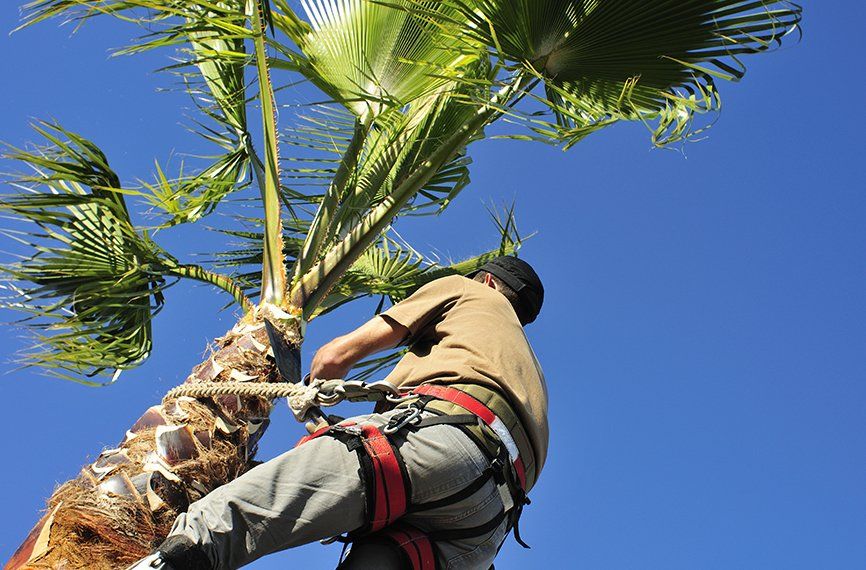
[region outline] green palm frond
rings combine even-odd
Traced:
[[[299,19],[284,0],[275,3],[283,14],[276,18],[276,26],[294,42],[301,53],[283,51],[291,57],[290,68],[303,74],[336,101],[343,103],[364,122],[390,109],[401,107],[421,96],[431,93],[448,81],[447,76],[479,57],[478,49],[466,49],[466,44],[458,34],[442,34],[439,25],[429,19],[416,17],[409,12],[372,1],[355,1],[305,0],[301,2],[309,23]],[[454,11],[444,3],[428,3],[432,11],[454,16]],[[408,6],[409,1],[396,0],[401,7]]]
[[[251,158],[254,154],[247,131],[245,68],[252,58],[246,52],[244,27],[246,16],[243,11],[243,1],[221,2],[212,11],[190,2],[185,19],[188,26],[183,33],[176,31],[173,37],[185,40],[181,47],[181,62],[168,68],[180,77],[186,90],[203,116],[211,121],[214,127],[198,122],[196,133],[220,149],[220,154],[206,158],[208,166],[192,174],[184,174],[182,165],[179,174],[172,178],[167,177],[163,169],[157,164],[154,182],[142,184],[147,191],[144,195],[150,204],[169,217],[168,225],[193,222],[211,213],[226,196],[247,186]]]
[[[73,379],[110,374],[139,365],[149,354],[152,346],[151,321],[164,304],[163,290],[172,283],[171,277],[186,277],[210,283],[230,292],[244,305],[244,297],[233,281],[198,267],[180,264],[132,224],[117,174],[112,171],[105,156],[93,143],[54,124],[42,123],[34,127],[50,144],[35,150],[10,149],[5,157],[27,164],[34,173],[18,176],[11,182],[20,192],[2,197],[0,209],[30,223],[31,230],[4,232],[25,251],[16,262],[2,267],[7,295],[2,306],[25,313],[24,322],[35,335],[35,347],[23,355],[23,363],[40,367],[58,376]]]
[[[127,54],[161,47],[184,45],[198,38],[206,45],[217,38],[251,38],[250,30],[244,26],[246,0],[213,0],[206,2],[191,2],[179,0],[32,0],[22,7],[23,20],[18,29],[25,28],[49,19],[61,18],[66,22],[75,22],[80,25],[91,18],[102,16],[111,16],[119,20],[133,24],[143,29],[145,33],[129,46],[121,49],[118,53]]]
[[[253,228],[248,230],[225,229],[215,230],[232,239],[225,250],[203,255],[215,269],[230,271],[232,279],[241,285],[246,295],[252,298],[256,298],[261,287],[261,269],[263,257],[264,234],[261,230],[261,220],[257,219],[238,217],[239,224]],[[295,218],[283,219],[283,257],[288,268],[294,263],[303,245],[304,238],[309,228],[309,222]]]
[[[163,305],[162,291],[167,284],[161,274],[152,272],[149,266],[158,262],[165,253],[146,236],[138,234],[131,224],[117,177],[95,145],[55,125],[42,124],[36,128],[54,145],[32,152],[13,148],[7,157],[28,163],[36,173],[18,179],[21,194],[3,197],[0,209],[33,223],[39,230],[29,233],[9,234],[30,251],[20,261],[3,268],[14,296],[6,300],[5,306],[24,312],[37,340],[36,348],[25,355],[25,363],[42,367],[59,375],[78,374],[90,377],[134,366],[148,356],[152,345],[150,321]]]
[[[370,211],[387,201],[391,201],[399,187],[427,162],[429,158],[477,114],[476,100],[485,97],[485,89],[475,87],[470,80],[476,77],[486,77],[488,69],[484,60],[462,70],[464,80],[442,86],[439,91],[417,99],[404,110],[394,110],[381,116],[371,129],[360,151],[361,156],[353,181],[342,198],[332,224],[332,238],[341,238]],[[465,141],[451,149],[450,158],[431,171],[429,176],[409,194],[395,216],[435,206],[439,211],[468,183],[470,158],[464,152],[467,144],[482,137],[483,133],[477,130]]]
[[[203,170],[194,174],[185,174],[183,164],[175,177],[169,178],[162,167],[156,162],[153,182],[142,182],[143,191],[137,193],[159,213],[168,217],[165,226],[194,222],[211,213],[226,196],[248,186],[249,158],[245,147],[240,147],[212,158],[213,162]]]
[[[719,110],[720,102],[714,79],[739,80],[746,71],[738,56],[765,51],[781,44],[783,38],[798,29],[802,8],[793,2],[770,0],[685,0],[674,2],[660,0],[444,0],[466,23],[464,32],[525,72],[546,82],[545,96],[537,98],[553,110],[557,121],[551,125],[530,120],[537,135],[571,145],[593,131],[619,120],[639,120],[651,125],[654,143],[660,146],[688,138],[696,133],[691,123],[697,114]],[[412,7],[420,16],[437,17],[425,1],[416,0]]]
[[[168,176],[163,168],[157,165],[153,182],[143,184],[142,196],[160,213],[168,217],[166,225],[193,222],[212,212],[221,200],[229,194],[244,187],[254,152],[247,133],[245,69],[252,59],[246,51],[245,41],[254,35],[246,25],[245,0],[221,0],[207,3],[179,2],[175,0],[39,0],[25,5],[22,28],[55,16],[81,22],[100,15],[110,15],[146,29],[147,33],[131,46],[120,50],[116,54],[129,54],[160,47],[178,47],[180,62],[165,69],[179,75],[187,92],[192,96],[196,106],[206,119],[214,122],[216,127],[199,123],[197,133],[220,148],[219,155],[206,157],[207,163],[199,171]]]
[[[364,253],[342,277],[329,293],[314,316],[326,313],[347,302],[366,296],[380,296],[389,298],[393,304],[401,301],[423,285],[438,278],[450,275],[465,275],[475,270],[494,257],[502,255],[514,255],[522,245],[523,239],[517,230],[513,206],[499,213],[490,208],[491,218],[501,239],[498,247],[463,260],[442,262],[437,256],[424,256],[393,231]]]
[[[284,183],[298,194],[307,195],[309,200],[320,201],[334,178],[354,136],[356,125],[356,117],[343,107],[329,104],[319,104],[309,106],[297,111],[292,118],[292,128],[284,130],[281,136],[282,145],[291,149],[292,155],[283,159],[284,166]]]
[[[394,188],[425,163],[447,139],[478,116],[479,104],[489,100],[488,84],[492,73],[488,59],[479,59],[461,70],[460,79],[445,86],[442,92],[418,100],[408,108],[407,115],[420,117],[419,125],[413,129],[414,139],[412,145],[407,147],[406,156],[392,172],[391,182],[382,193],[383,197],[393,192]],[[401,213],[417,213],[425,211],[442,212],[469,182],[469,167],[472,161],[466,152],[466,146],[484,137],[484,130],[478,129],[470,134],[467,140],[420,188]]]
[[[355,165],[352,178],[338,188],[332,185],[325,199],[332,201],[329,223],[316,226],[308,236],[308,243],[315,241],[318,247],[305,250],[306,271],[297,271],[290,302],[310,313],[343,272],[352,265],[386,228],[394,217],[422,207],[427,200],[442,207],[463,187],[468,179],[468,160],[463,154],[466,145],[480,136],[489,116],[480,114],[475,99],[485,97],[486,89],[477,87],[470,81],[460,81],[441,86],[438,92],[417,99],[404,110],[394,109],[382,113],[370,128],[361,127],[362,143],[350,146],[357,155],[350,163]],[[461,72],[468,77],[477,72],[486,76],[486,67],[477,63]],[[316,267],[308,263],[318,259]]]

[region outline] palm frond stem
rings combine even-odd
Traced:
[[[287,279],[283,256],[281,211],[278,138],[276,124],[276,107],[266,50],[263,5],[263,0],[255,0],[251,16],[254,32],[255,59],[257,68],[265,147],[264,180],[258,179],[264,207],[264,251],[262,275],[261,301],[282,305],[286,289]]]
[[[183,265],[170,266],[166,268],[166,274],[178,277],[190,279],[209,284],[214,286],[230,294],[242,308],[245,314],[253,309],[254,305],[244,293],[243,288],[233,279],[227,276],[210,271],[200,266],[189,264],[181,264]]]
[[[527,86],[532,83],[534,77],[523,71],[518,71],[487,103],[480,105],[472,118],[447,139],[413,172],[406,176],[382,202],[370,211],[308,271],[294,283],[289,293],[289,305],[303,309],[304,320],[314,313],[318,304],[322,301],[344,273],[389,225],[402,209],[447,162],[467,144],[482,129],[501,114],[514,99],[522,96]]]
[[[323,198],[311,225],[305,244],[296,262],[294,274],[294,281],[298,280],[315,262],[319,255],[322,244],[332,232],[332,218],[353,172],[357,166],[364,148],[364,142],[369,131],[371,122],[358,119],[355,124],[353,136],[338,166],[331,183]]]

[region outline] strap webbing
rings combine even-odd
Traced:
[[[405,524],[400,524],[384,530],[382,534],[396,544],[403,552],[411,563],[412,570],[435,570],[437,563],[432,544],[428,536],[411,525]]]
[[[471,496],[483,487],[495,474],[494,468],[491,466],[486,469],[471,483],[466,487],[450,495],[443,498],[428,502],[410,505],[408,512],[412,513],[435,509],[457,503]]]
[[[352,450],[358,450],[367,497],[368,524],[358,533],[375,532],[384,528],[402,516],[407,510],[410,493],[408,477],[397,449],[379,428],[371,424],[356,425],[352,422],[342,422],[334,426],[326,426],[301,439],[297,445],[301,445],[313,439],[327,435],[344,442]]]
[[[506,518],[506,513],[503,509],[493,518],[485,524],[474,527],[432,532],[427,535],[430,540],[435,542],[440,541],[448,541],[472,538],[488,534],[495,530]]]
[[[390,441],[376,426],[369,424],[362,426],[362,441],[365,450],[373,462],[375,491],[375,504],[370,523],[370,531],[375,532],[394,522],[407,511],[407,502],[406,489],[400,464]]]
[[[472,396],[460,390],[442,385],[424,384],[412,390],[413,394],[428,396],[449,401],[465,409],[475,415],[491,429],[496,433],[502,443],[507,449],[522,489],[526,490],[526,474],[525,467],[513,438],[502,422],[491,409]]]

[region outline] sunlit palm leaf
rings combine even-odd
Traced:
[[[438,27],[429,20],[418,18],[407,12],[371,1],[349,0],[300,0],[310,23],[302,22],[284,1],[275,2],[286,16],[277,20],[277,25],[298,47],[306,59],[296,69],[307,76],[327,93],[345,105],[364,121],[390,108],[400,107],[423,95],[434,91],[447,81],[443,76],[477,58],[477,51],[465,51],[463,42],[457,37],[439,33]],[[452,16],[454,11],[443,4],[428,2],[432,11],[446,10]]]
[[[368,249],[342,277],[322,303],[316,315],[324,314],[351,300],[370,295],[387,297],[394,303],[401,301],[424,284],[441,277],[458,274],[463,275],[472,272],[495,256],[516,254],[523,241],[517,230],[512,207],[500,213],[491,210],[491,216],[501,240],[498,247],[482,254],[459,261],[443,262],[434,256],[424,256],[399,236],[386,236],[379,243]]]
[[[182,45],[183,62],[171,67],[182,79],[185,87],[204,116],[212,120],[217,126],[212,128],[200,123],[197,133],[219,147],[223,154],[206,158],[210,165],[195,174],[186,175],[182,172],[174,178],[169,179],[158,165],[154,183],[144,185],[149,191],[149,203],[170,216],[169,224],[192,222],[212,212],[222,199],[229,194],[246,186],[252,150],[247,132],[245,68],[250,63],[250,56],[246,53],[244,1],[240,0],[218,2],[211,10],[192,3],[188,3],[185,29],[173,30],[172,37],[185,41]],[[187,71],[193,65],[198,72]]]
[[[248,185],[249,158],[245,148],[241,147],[215,158],[212,164],[196,174],[186,175],[181,167],[178,175],[172,178],[168,177],[157,162],[153,182],[142,182],[144,191],[139,194],[160,213],[168,216],[167,226],[183,223],[193,222],[213,212],[219,203],[229,194],[243,188]]]
[[[17,263],[4,268],[13,296],[6,300],[7,306],[29,314],[31,327],[37,334],[37,348],[25,355],[25,361],[62,375],[68,373],[92,376],[134,366],[146,358],[151,348],[150,321],[162,306],[163,276],[149,268],[149,264],[158,263],[164,252],[146,236],[140,235],[133,228],[115,175],[102,154],[94,145],[56,126],[44,124],[37,129],[57,144],[35,152],[13,149],[8,158],[26,162],[34,168],[35,174],[20,178],[22,193],[3,197],[0,208],[36,225],[41,231],[15,236],[31,252]]]
[[[292,127],[284,131],[281,137],[282,144],[291,149],[292,156],[283,159],[285,184],[300,194],[306,194],[312,199],[321,199],[334,177],[355,133],[356,119],[352,113],[342,107],[321,104],[307,107],[297,112],[292,118]]]
[[[779,45],[784,36],[796,29],[801,17],[801,7],[789,1],[687,0],[672,2],[664,0],[443,0],[466,19],[465,32],[547,84],[545,101],[557,115],[557,124],[537,128],[537,133],[572,145],[590,132],[619,119],[654,121],[653,140],[660,145],[687,138],[691,133],[691,122],[695,114],[718,109],[720,104],[713,78],[737,80],[746,72],[737,56],[763,51]],[[415,10],[431,14],[426,2],[415,1]]]
[[[466,145],[479,136],[486,119],[480,115],[474,99],[478,98],[477,89],[471,82],[460,81],[440,87],[438,92],[418,99],[408,106],[406,112],[395,109],[381,115],[358,150],[360,156],[354,183],[346,186],[345,193],[339,198],[329,225],[317,228],[324,236],[311,233],[307,240],[318,239],[321,246],[314,253],[320,264],[303,274],[294,284],[291,297],[293,303],[311,313],[316,305],[344,271],[353,264],[387,227],[391,219],[412,208],[419,207],[425,198],[417,199],[421,191],[432,193],[444,178],[435,179],[444,169],[452,184],[443,197],[433,199],[444,203],[464,186],[467,176],[464,169],[468,163],[461,155]],[[461,71],[467,76],[487,68],[477,64]]]

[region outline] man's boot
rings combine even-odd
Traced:
[[[151,554],[132,565],[126,570],[212,570],[213,565],[199,546],[193,543],[187,538],[174,536],[167,539]]]
[[[177,570],[167,562],[164,560],[162,552],[156,551],[127,568],[127,570]]]

